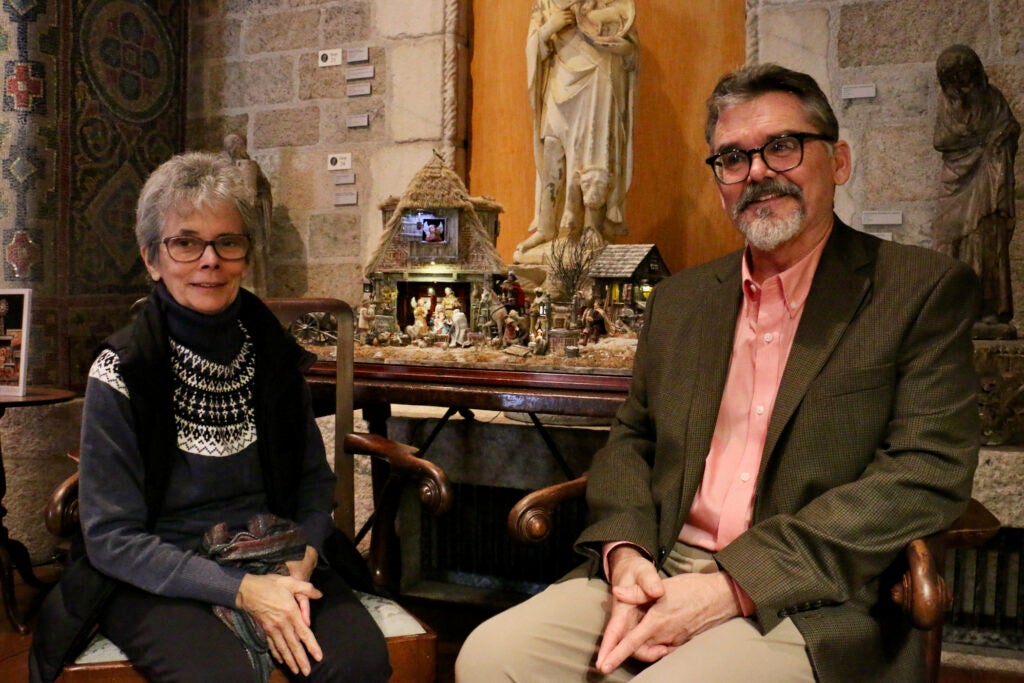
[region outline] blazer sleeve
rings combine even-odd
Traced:
[[[646,355],[647,335],[657,313],[657,287],[650,297],[645,312],[645,324],[639,336],[633,375],[627,397],[613,421],[606,446],[596,453],[590,468],[587,489],[587,503],[591,522],[577,541],[576,548],[592,560],[591,575],[600,569],[601,544],[605,542],[625,541],[640,546],[652,557],[657,555],[658,515],[652,489],[652,472],[655,450],[655,432],[647,404],[647,390],[643,359]]]

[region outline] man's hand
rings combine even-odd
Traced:
[[[616,609],[627,600],[631,600],[639,595],[636,590],[614,583],[612,589],[614,602],[611,616],[596,662],[597,668],[604,673],[610,673],[630,657],[647,662],[657,661],[696,635],[733,617],[739,616],[741,612],[726,575],[722,573],[706,574],[682,574],[660,581],[665,593],[644,608],[636,607],[637,622],[624,634],[613,632],[609,639],[609,630],[616,618]]]
[[[306,600],[308,613],[308,600],[321,598],[323,594],[310,583],[292,577],[273,574],[264,575],[246,574],[241,583],[236,598],[236,607],[250,614],[265,632],[270,651],[275,660],[284,664],[295,674],[309,675],[311,668],[308,656],[319,662],[323,656],[322,651],[300,608],[300,599]]]
[[[607,673],[617,667],[620,662],[606,671],[603,666],[604,661],[628,634],[640,623],[649,604],[653,603],[664,595],[663,582],[652,562],[636,548],[630,545],[623,545],[613,549],[608,557],[609,581],[612,587],[612,602],[609,621],[604,630],[596,662],[598,668]]]

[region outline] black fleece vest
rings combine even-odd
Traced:
[[[280,517],[294,518],[298,505],[297,495],[306,445],[306,421],[303,372],[315,360],[315,356],[301,348],[283,329],[271,311],[254,295],[243,289],[238,293],[241,300],[239,319],[251,336],[256,364],[254,391],[257,444],[270,510]],[[107,339],[104,345],[118,355],[121,375],[128,389],[144,471],[144,493],[147,506],[147,528],[153,529],[161,509],[172,466],[178,454],[172,402],[173,384],[169,345],[164,320],[166,312],[158,296],[153,292],[130,324]]]

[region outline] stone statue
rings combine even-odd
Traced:
[[[975,337],[997,337],[1014,336],[1008,322],[1013,318],[1009,249],[1015,225],[1014,196],[1014,160],[1017,150],[1020,127],[1001,91],[990,85],[980,58],[969,46],[955,45],[943,51],[935,64],[941,92],[933,141],[933,147],[943,155],[942,183],[949,196],[943,197],[933,228],[937,248],[971,265],[981,278],[983,293],[981,321],[975,328]]]
[[[527,45],[528,83],[534,114],[533,128],[534,152],[537,173],[534,216],[529,237],[517,246],[513,259],[517,263],[542,264],[550,243],[563,230],[570,234],[593,228],[608,243],[614,235],[624,233],[624,204],[632,173],[632,134],[637,63],[639,48],[634,26],[635,0],[534,0]]]
[[[223,155],[233,160],[241,172],[243,179],[250,194],[250,200],[254,208],[256,219],[248,285],[257,295],[264,296],[269,294],[267,287],[269,262],[268,239],[271,227],[273,203],[270,183],[256,161],[251,159],[247,152],[247,142],[243,136],[234,133],[225,135],[223,142]]]

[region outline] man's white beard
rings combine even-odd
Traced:
[[[792,213],[785,217],[774,215],[771,209],[766,207],[755,210],[754,218],[748,218],[743,215],[736,215],[736,225],[751,246],[761,251],[770,252],[799,234],[803,226],[805,215],[804,207],[801,205]]]

